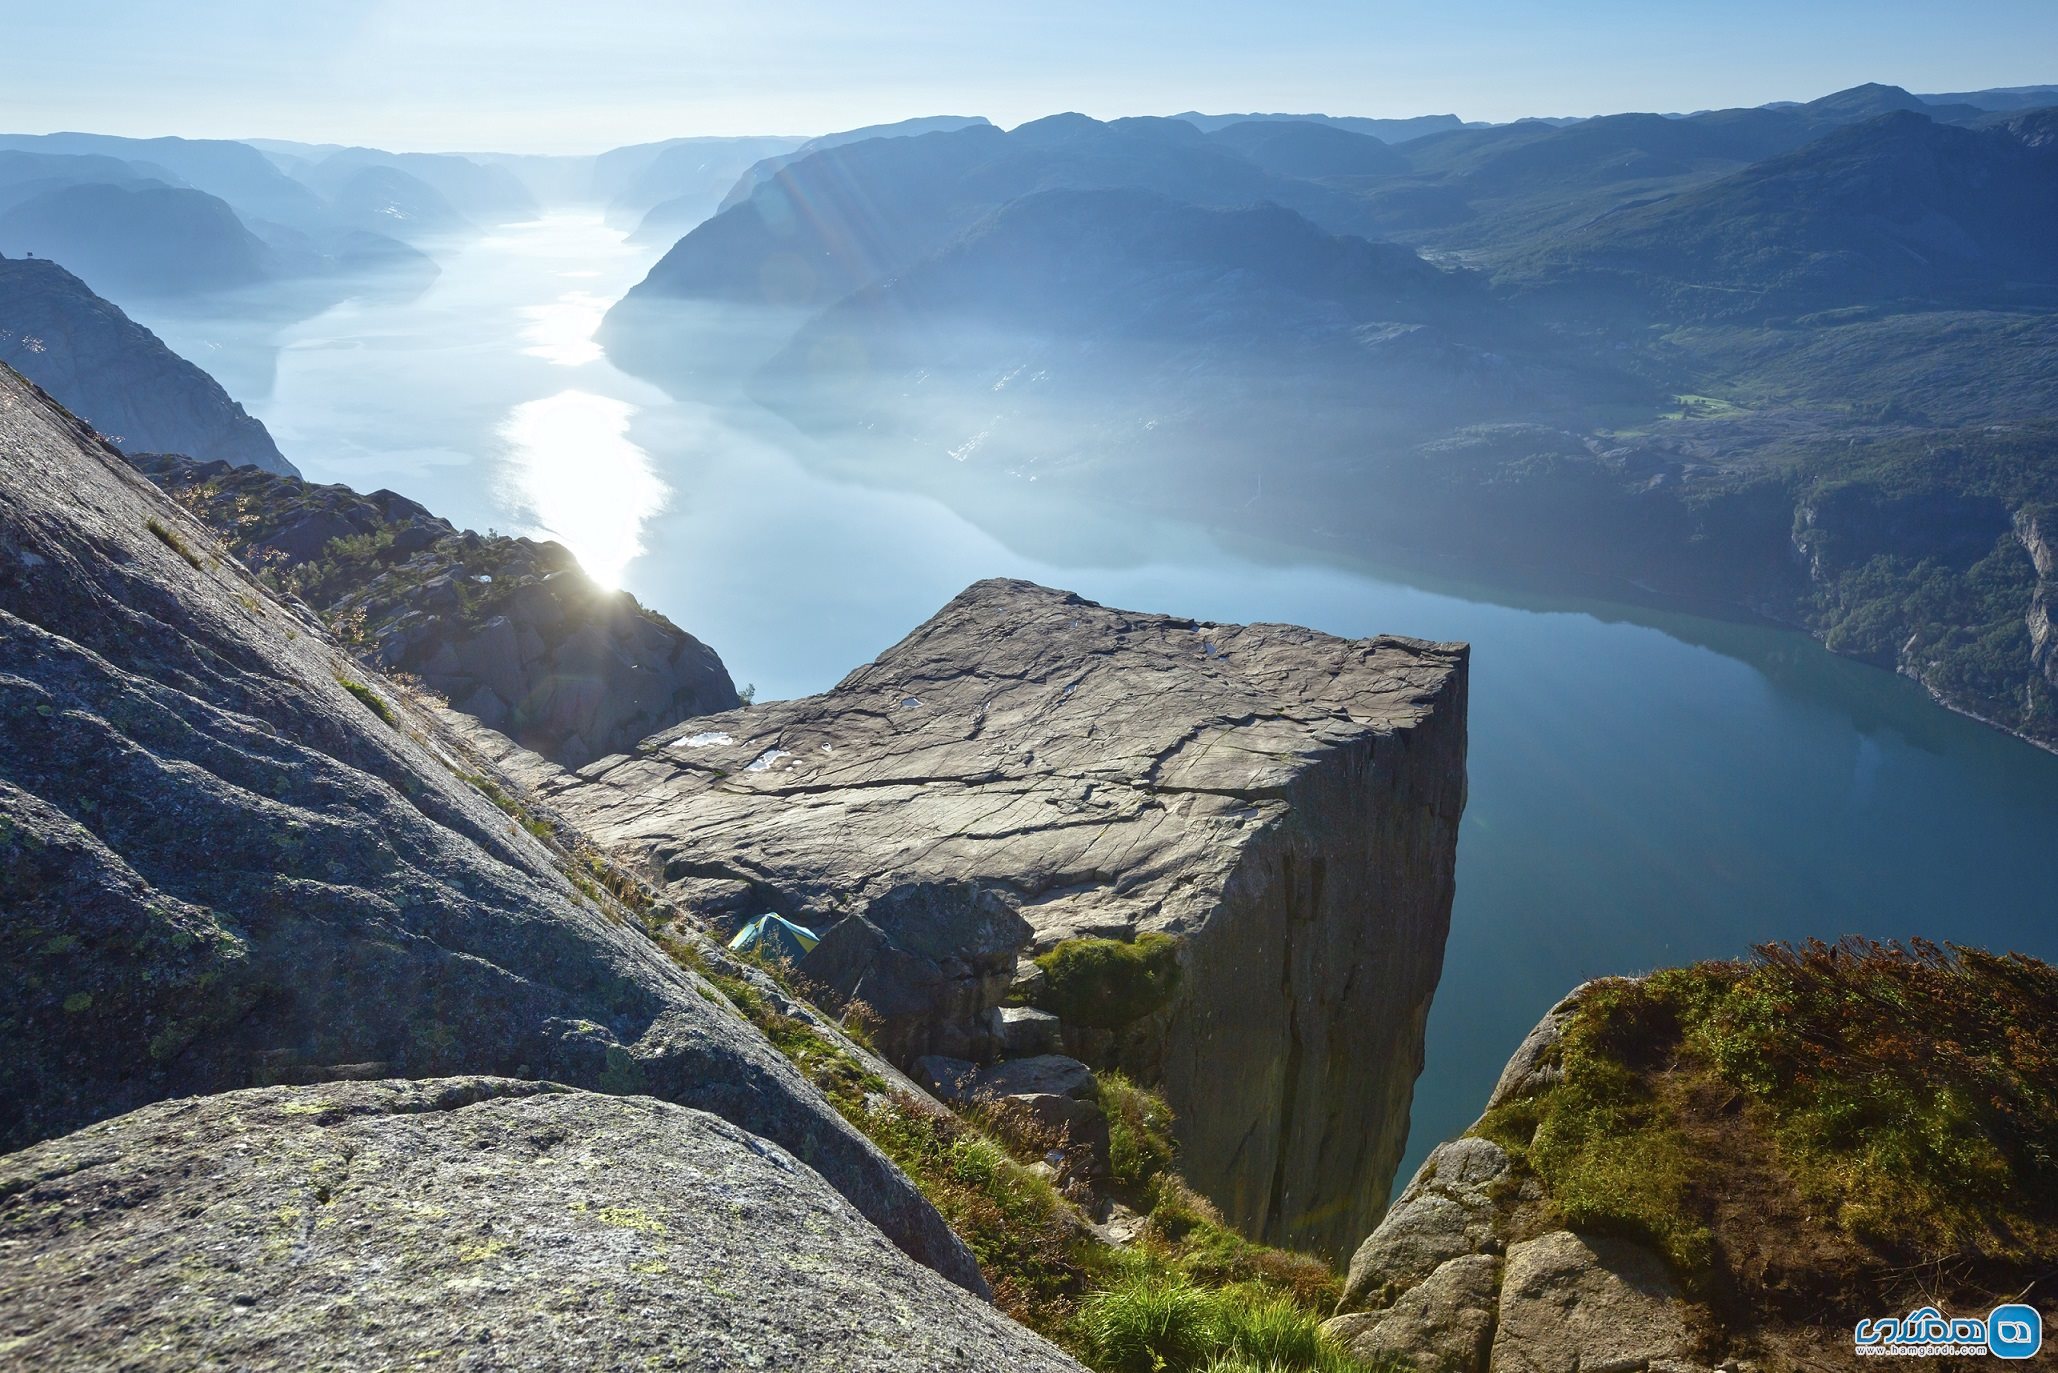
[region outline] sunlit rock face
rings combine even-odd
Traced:
[[[573,768],[629,746],[653,729],[740,703],[733,683],[715,651],[623,593],[595,583],[563,545],[458,531],[414,503],[385,490],[365,496],[343,487],[149,454],[136,464],[216,529],[246,565],[311,604],[377,667],[413,675],[459,710],[543,757]]]
[[[1348,641],[1285,625],[1219,625],[1119,611],[1025,582],[985,581],[970,588],[914,633],[823,695],[716,715],[649,739],[639,751],[545,783],[548,796],[598,839],[641,861],[682,908],[720,926],[770,909],[828,930],[911,884],[970,884],[1019,911],[1034,949],[1082,936],[1172,935],[1179,942],[1176,990],[1123,1024],[1064,1026],[1065,1048],[1162,1084],[1177,1112],[1186,1173],[1252,1234],[1342,1255],[1377,1219],[1402,1149],[1426,1014],[1441,968],[1464,787],[1466,648],[1390,637]]]

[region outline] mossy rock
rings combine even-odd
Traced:
[[[1045,976],[1031,1003],[1072,1025],[1114,1030],[1146,1017],[1169,1003],[1180,977],[1179,940],[1163,933],[1144,933],[1131,942],[1093,937],[1063,941],[1033,960]]]

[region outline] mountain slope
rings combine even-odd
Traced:
[[[97,155],[160,167],[174,173],[184,184],[228,203],[242,217],[276,222],[305,230],[319,228],[325,211],[319,196],[283,173],[256,149],[240,142],[166,137],[144,139],[71,132],[42,135],[0,134],[0,148],[46,153]]]
[[[1966,129],[1936,124],[1922,114],[1901,111],[1845,129],[1720,181],[1654,205],[1626,210],[1535,251],[1510,272],[1526,285],[1568,299],[1585,290],[1639,294],[1677,317],[1756,315],[1918,299],[1990,302],[2058,288],[2058,239],[2048,229],[2058,216],[2058,149],[2035,145],[2010,128]]]
[[[294,473],[260,421],[251,416],[203,371],[173,353],[158,338],[53,261],[0,258],[0,359],[52,394],[59,402],[130,452],[176,452],[279,473]]]
[[[249,231],[224,201],[195,189],[146,184],[129,187],[95,182],[62,187],[25,200],[0,215],[0,253],[55,258],[101,292],[117,296],[170,296],[236,288],[263,281],[272,270],[273,256],[265,243]]]
[[[1308,179],[1377,176],[1407,169],[1409,163],[1380,139],[1319,123],[1282,120],[1237,122],[1210,132],[1209,141],[1232,150],[1275,175]]]
[[[1178,120],[1120,120],[1105,124],[1074,113],[1038,120],[1005,133],[986,125],[910,138],[879,139],[827,149],[784,166],[748,196],[682,238],[614,312],[623,319],[668,299],[705,299],[818,307],[933,253],[1002,204],[1038,190],[1112,188],[1144,190],[1205,206],[1229,208],[1270,200],[1296,209],[1335,231],[1356,215],[1350,197],[1322,186],[1269,173]]]
[[[1216,211],[1133,190],[1049,191],[1013,201],[951,247],[849,297],[807,324],[760,373],[756,393],[804,425],[838,436],[852,453],[873,453],[884,435],[937,471],[1092,483],[1092,490],[1197,512],[1320,490],[1347,481],[1338,464],[1460,424],[1551,411],[1562,392],[1620,392],[1624,382],[1545,339],[1489,298],[1478,276],[1436,269],[1408,249],[1330,234],[1278,205]],[[1292,452],[1290,464],[1257,456]]]
[[[741,702],[716,652],[628,594],[595,585],[562,544],[462,531],[388,490],[363,496],[345,487],[146,454],[134,463],[216,532],[243,563],[269,584],[315,607],[329,624],[345,626],[355,651],[385,672],[409,674],[479,722],[560,765],[577,768],[611,753],[628,751],[649,734],[692,716],[730,709]]]
[[[786,1148],[818,1171],[910,1255],[975,1291],[983,1286],[971,1257],[909,1183],[703,982],[656,946],[578,858],[463,745],[271,594],[163,493],[11,373],[0,373],[0,712],[0,932],[10,951],[14,991],[0,1016],[0,1143],[18,1148],[155,1101],[277,1082],[486,1073],[647,1095],[711,1111]]]

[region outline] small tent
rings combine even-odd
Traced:
[[[730,950],[771,961],[783,960],[797,963],[819,943],[819,936],[809,929],[789,921],[776,914],[767,913],[746,924],[729,943]]]

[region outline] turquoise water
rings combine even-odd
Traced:
[[[1510,1050],[1543,1010],[1579,980],[1701,957],[1740,955],[1762,940],[1920,935],[2058,957],[2058,758],[1938,709],[1905,680],[1830,656],[1798,634],[1587,600],[1536,596],[1224,542],[1202,530],[1102,510],[1041,511],[1023,501],[977,525],[927,494],[829,476],[866,467],[849,453],[827,453],[746,404],[675,399],[614,369],[590,340],[601,310],[647,269],[650,254],[627,247],[593,215],[567,213],[443,249],[444,275],[419,296],[353,301],[294,324],[263,325],[247,309],[213,319],[143,317],[245,401],[311,479],[397,489],[462,525],[559,536],[593,567],[710,642],[763,699],[819,691],[891,643],[975,578],[1021,575],[1125,607],[1227,621],[1288,620],[1347,635],[1391,632],[1472,642],[1471,798],[1461,839],[1456,910],[1414,1115],[1413,1156],[1470,1122]]]

